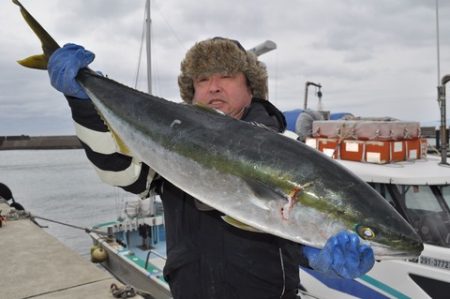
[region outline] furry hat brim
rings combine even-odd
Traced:
[[[254,98],[267,99],[267,71],[265,65],[258,60],[255,54],[245,51],[238,42],[230,39],[222,38],[212,38],[197,43],[187,52],[185,57],[181,64],[181,73],[178,78],[178,82],[181,98],[188,103],[192,103],[194,92],[193,80],[202,76],[208,76],[216,73],[223,74],[234,74],[242,71],[246,77]]]

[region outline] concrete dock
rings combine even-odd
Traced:
[[[29,219],[10,220],[2,222],[0,229],[0,298],[15,299],[35,298],[39,299],[48,298],[65,298],[69,299],[78,298],[82,299],[89,298],[97,299],[114,298],[109,288],[113,282],[118,286],[123,286],[107,272],[101,269],[62,244],[58,240],[36,225]],[[0,211],[3,216],[9,213],[9,205],[0,202]],[[143,298],[138,295],[132,298]]]

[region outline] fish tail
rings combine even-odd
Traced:
[[[12,2],[20,7],[20,11],[24,19],[33,31],[37,36],[41,42],[43,54],[33,55],[24,59],[17,61],[21,65],[26,67],[38,69],[47,69],[47,64],[49,58],[53,52],[60,48],[58,44],[50,35],[39,23],[25,8],[18,0],[12,0]]]

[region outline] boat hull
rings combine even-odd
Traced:
[[[450,292],[450,270],[432,265],[426,264],[429,258],[440,261],[447,261],[447,267],[450,267],[450,249],[425,244],[425,248],[419,259],[412,261],[383,261],[376,264],[370,272],[358,279],[350,280],[330,279],[313,271],[301,268],[300,274],[302,284],[308,293],[319,298],[349,299],[355,298],[445,298]]]
[[[100,245],[107,253],[107,259],[103,262],[101,264],[104,268],[124,284],[131,285],[136,291],[151,295],[154,299],[167,299],[172,298],[168,284],[164,281],[162,273],[162,267],[163,263],[155,264],[157,263],[150,263],[146,270],[142,265],[145,261],[135,255],[129,250],[124,249],[122,246],[114,241],[107,241],[104,236],[96,233],[90,233],[90,236],[93,240],[94,244]]]

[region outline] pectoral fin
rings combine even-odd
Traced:
[[[266,186],[262,183],[258,181],[252,180],[246,180],[246,182],[250,188],[253,192],[254,196],[248,199],[256,206],[266,211],[270,211],[269,203],[274,200],[280,200],[285,201],[286,197]]]

